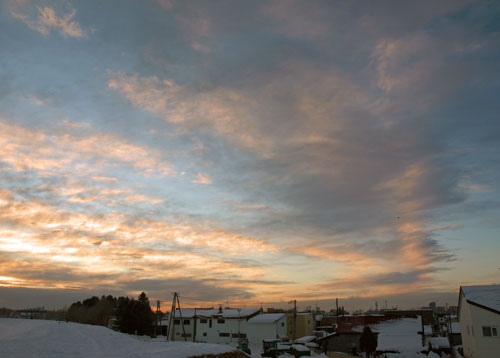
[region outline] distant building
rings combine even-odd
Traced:
[[[361,351],[360,344],[361,332],[353,331],[342,331],[333,333],[325,337],[317,339],[318,344],[321,346],[322,351],[327,353],[331,355],[336,353],[340,353],[356,355]],[[379,333],[373,332],[377,335]]]
[[[400,310],[391,309],[383,311],[384,316],[391,317],[412,317],[421,316],[424,325],[434,325],[434,316],[433,312],[431,308],[421,308],[423,309]]]
[[[312,336],[315,328],[315,320],[314,316],[312,312],[299,312],[296,314],[295,331],[295,338],[298,338],[306,336]],[[294,317],[293,313],[287,313],[287,333],[288,339],[293,340]]]
[[[458,310],[458,317],[462,334],[463,350],[463,354],[465,358],[498,358],[500,350],[500,340],[499,336],[500,318],[500,285],[484,285],[480,286],[460,286]]]

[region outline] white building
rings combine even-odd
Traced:
[[[460,323],[464,353],[465,358],[498,358],[500,353],[500,340],[499,336],[500,320],[500,285],[485,285],[481,286],[464,286],[460,287],[459,299],[458,316]]]
[[[261,344],[263,339],[276,338],[286,338],[286,317],[284,313],[272,314],[262,313],[261,309],[221,309],[184,309],[175,311],[175,316],[172,317],[172,328],[169,334],[169,339],[178,341],[182,340],[222,344],[237,343],[239,337],[248,339],[250,344]]]
[[[262,313],[249,319],[247,323],[247,331],[249,342],[252,344],[260,344],[265,339],[275,339],[279,338],[283,339],[287,338],[287,328],[286,324],[287,320],[285,313]]]

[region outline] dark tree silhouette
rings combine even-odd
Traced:
[[[377,337],[371,330],[368,326],[365,326],[362,333],[360,337],[360,345],[361,351],[366,353],[366,357],[368,358],[372,356],[372,355],[376,350],[378,344],[377,339]]]
[[[144,292],[138,297],[138,300],[130,299],[127,297],[120,297],[118,300],[118,307],[116,313],[118,329],[122,332],[132,334],[138,334],[140,335],[151,334],[154,320],[154,314],[151,310],[148,298]]]

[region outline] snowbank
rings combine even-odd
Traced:
[[[104,327],[65,322],[38,320],[0,318],[0,345],[2,358],[34,357],[32,358],[65,358],[69,357],[76,358],[90,357],[95,358],[134,358],[138,357],[159,358],[183,358],[208,354],[217,354],[234,351],[233,347],[224,345],[183,342],[143,341],[134,336],[116,332]]]

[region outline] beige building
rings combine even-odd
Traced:
[[[460,288],[459,299],[458,318],[459,318],[462,337],[463,351],[464,358],[495,358],[499,357],[500,347],[500,285],[484,285],[482,286],[463,286]]]
[[[312,336],[314,328],[314,317],[312,312],[299,312],[296,314],[295,331],[295,339],[300,338],[306,336]],[[287,313],[287,335],[290,340],[294,339],[293,333],[294,334],[294,313]]]

